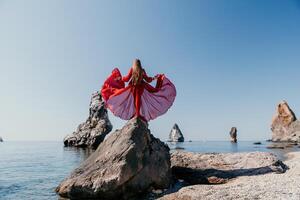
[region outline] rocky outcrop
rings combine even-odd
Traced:
[[[106,109],[100,93],[95,91],[92,96],[89,108],[89,116],[87,120],[79,125],[76,130],[72,134],[68,135],[64,138],[64,146],[87,147],[91,147],[96,148],[103,140],[108,133],[112,130],[112,126],[107,113],[107,109]]]
[[[203,153],[181,152],[176,152],[172,153],[171,158],[171,166],[173,175],[178,179],[182,179],[191,184],[213,184],[224,183],[228,180],[240,176],[249,176],[268,173],[272,172],[281,173],[286,171],[287,167],[271,153],[265,152],[258,152],[236,153]]]
[[[1,136],[0,138],[0,142],[3,142],[3,140]]]
[[[286,101],[283,101],[278,104],[276,111],[276,113],[274,116],[272,120],[271,128],[272,132],[272,141],[277,142],[300,142],[300,122],[296,117],[294,113],[291,109]]]
[[[169,140],[167,141],[172,142],[184,142],[184,137],[181,131],[176,123],[175,123],[169,135]]]
[[[297,119],[294,113],[291,109],[286,101],[281,101],[277,106],[276,113],[273,118],[272,121],[272,125],[276,125],[279,124],[284,127],[287,127],[293,122]]]
[[[237,128],[236,127],[232,127],[229,134],[230,134],[231,140],[231,142],[236,143],[237,141]]]
[[[123,128],[112,133],[101,143],[96,151],[76,169],[72,172],[70,176],[59,185],[56,190],[59,195],[73,199],[132,199],[145,192],[152,189],[158,189],[167,188],[171,181],[170,158],[169,150],[168,146],[153,136],[150,132],[146,123],[139,119],[131,119]]]

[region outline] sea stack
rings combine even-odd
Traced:
[[[237,128],[236,127],[232,127],[230,131],[231,142],[236,143],[237,141]]]
[[[80,124],[77,128],[72,134],[68,135],[64,138],[64,146],[86,147],[90,147],[97,148],[100,143],[102,142],[105,137],[112,129],[112,125],[108,117],[107,110],[102,99],[100,92],[96,92],[92,94],[89,109],[89,116],[85,122]]]
[[[148,128],[148,124],[140,119],[134,118],[127,122],[125,126],[121,129],[109,134],[99,146],[96,151],[89,156],[79,167],[72,172],[70,176],[59,185],[56,190],[60,196],[72,199],[134,199],[138,196],[152,189],[163,189],[168,188],[171,181],[170,155],[168,146],[153,136]]]
[[[298,120],[297,120],[296,116],[286,101],[281,101],[277,106],[275,115],[273,117],[271,126],[272,134],[272,141],[275,142],[300,142],[300,121]]]
[[[184,137],[181,131],[176,123],[175,123],[169,135],[169,140],[167,141],[172,142],[184,142]]]

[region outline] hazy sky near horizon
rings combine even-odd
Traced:
[[[277,103],[284,99],[288,101],[292,109],[300,116],[299,76],[300,72],[300,2],[296,0],[206,0],[182,1],[176,0],[153,1],[129,0],[125,1],[33,0],[0,0],[0,89],[1,93],[0,104],[0,135],[6,140],[62,140],[65,135],[71,133],[79,123],[85,121],[88,115],[88,107],[92,91],[99,90],[104,80],[115,66],[119,67],[123,74],[127,73],[133,59],[139,57],[149,75],[164,73],[173,81],[177,88],[177,97],[173,106],[165,115],[150,122],[150,128],[155,136],[166,139],[173,124],[177,122],[187,140],[227,140],[229,129],[236,125],[239,131],[238,138],[242,140],[258,140],[270,138],[270,123]],[[114,128],[120,128],[125,122],[109,114]]]

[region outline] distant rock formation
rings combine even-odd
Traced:
[[[3,142],[3,140],[1,136],[0,138],[0,142]]]
[[[168,188],[171,180],[170,159],[169,149],[167,145],[162,142],[151,134],[147,124],[141,120],[134,118],[127,122],[123,128],[112,133],[101,143],[95,152],[76,169],[72,172],[70,176],[59,185],[56,190],[59,195],[72,199],[132,199],[136,196],[152,189],[161,189]]]
[[[229,134],[230,134],[231,140],[231,142],[236,143],[237,141],[237,128],[236,127],[232,127]]]
[[[281,101],[277,106],[276,113],[273,118],[272,121],[272,125],[276,125],[279,124],[284,127],[288,127],[291,123],[297,120],[297,119],[294,113],[286,101]]]
[[[283,101],[279,103],[277,107],[276,112],[272,120],[271,128],[272,132],[272,141],[275,142],[300,142],[300,121],[298,120],[297,120],[296,116],[286,101]]]
[[[172,153],[171,158],[171,164],[172,172],[175,177],[179,179],[185,180],[188,184],[212,184],[225,183],[229,179],[235,178],[239,176],[247,176],[270,173],[272,172],[281,173],[285,172],[287,170],[287,166],[277,159],[275,155],[271,153],[265,152],[257,152],[235,153],[197,153],[177,151]]]
[[[259,142],[255,142],[252,144],[257,145],[261,145],[263,143]]]
[[[64,138],[64,146],[86,147],[90,147],[97,148],[98,146],[103,140],[108,133],[112,130],[112,126],[110,121],[108,117],[107,110],[102,99],[100,92],[94,92],[92,96],[89,108],[89,116],[86,122],[80,124],[77,128],[72,134],[68,135]]]
[[[175,123],[169,135],[169,140],[167,141],[172,142],[184,142],[184,137],[181,131],[176,123]]]

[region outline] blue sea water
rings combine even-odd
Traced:
[[[0,200],[15,200],[32,199],[43,200],[58,199],[58,197],[55,193],[55,187],[75,168],[93,152],[93,150],[68,147],[63,147],[63,142],[4,142],[0,144]],[[300,149],[295,147],[288,149],[266,149],[267,142],[262,142],[262,145],[254,145],[252,141],[241,141],[236,144],[222,141],[194,141],[196,142],[172,143],[168,143],[168,144],[172,152],[177,149],[195,152],[236,152],[259,151],[268,151],[273,152],[283,159],[284,154],[290,151],[295,151]]]

